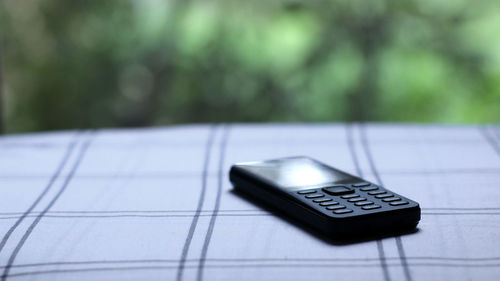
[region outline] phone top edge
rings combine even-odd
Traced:
[[[298,156],[293,156],[278,158],[269,159],[257,161],[251,161],[237,162],[232,165],[233,166],[248,166],[263,163],[273,161],[281,160],[300,159],[308,159],[325,164],[321,162],[317,160],[316,160],[311,157],[303,155],[296,155]]]
[[[357,176],[331,166],[325,163],[308,156],[292,156],[259,161],[238,162],[232,165],[231,170],[236,169],[242,173],[273,186],[280,187],[287,190],[294,191],[319,188],[327,186],[368,182]],[[269,171],[287,170],[287,166],[292,166],[292,171],[281,171],[279,176],[275,173],[270,176]],[[295,161],[298,165],[287,165],[291,161]],[[285,179],[293,179],[286,182],[279,181],[280,178]]]

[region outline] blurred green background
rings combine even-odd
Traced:
[[[1,0],[0,5],[3,106],[4,127],[8,133],[73,128],[144,126],[200,122],[381,121],[402,122],[500,122],[500,1],[488,0],[340,1],[173,1],[147,0],[125,1]]]

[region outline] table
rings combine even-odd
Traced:
[[[384,124],[325,124],[222,124],[192,125],[137,129],[111,129],[53,132],[4,136],[0,138],[0,266],[2,280],[384,280],[499,280],[500,270],[500,125]],[[422,218],[416,232],[406,235],[346,244],[328,243],[233,193],[228,177],[229,166],[236,162],[268,159],[294,155],[307,155],[387,187],[420,203]]]

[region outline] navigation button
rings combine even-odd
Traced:
[[[323,187],[323,191],[331,195],[335,195],[337,196],[347,194],[354,193],[354,190],[345,186],[333,186],[324,188]]]

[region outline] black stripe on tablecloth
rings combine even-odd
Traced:
[[[352,157],[351,157],[355,166],[358,176],[362,178],[363,174],[360,166],[357,153],[355,148],[353,134],[351,125],[346,125],[346,134],[348,146],[350,152]],[[386,260],[385,253],[382,241],[379,238],[376,242],[377,250],[379,256],[380,266],[381,266],[384,278],[385,281],[390,281],[391,279],[389,274]]]
[[[9,273],[11,267],[15,260],[15,259],[30,235],[38,224],[45,214],[55,203],[65,190],[69,184],[72,178],[68,176],[57,193],[42,212],[35,219],[25,232],[21,239],[18,243],[9,257],[7,264],[4,269],[1,279],[3,281],[7,280]],[[88,137],[82,145],[74,165],[71,170],[70,175],[74,174],[80,165],[84,156],[88,150],[91,142],[91,137]]]
[[[15,230],[22,222],[33,210],[48,192],[51,188],[65,166],[76,144],[76,138],[69,143],[57,168],[54,174],[50,178],[49,182],[33,203],[31,205],[16,221],[12,227],[8,230],[0,242],[0,253],[12,234]]]
[[[57,219],[55,218],[66,219],[75,219],[98,218],[169,218],[188,217],[192,218],[196,216],[199,217],[213,217],[215,213],[210,213],[206,214],[202,214],[198,215],[194,214],[183,214],[165,215],[157,214],[159,215],[141,214],[127,214],[105,215],[49,215],[45,214],[43,218]],[[469,212],[465,213],[445,212],[422,212],[422,215],[449,215],[449,216],[486,215],[496,216],[500,215],[500,212]],[[217,211],[217,216],[222,217],[250,217],[269,216],[273,216],[272,214],[264,212],[260,213],[250,213],[230,214],[232,213],[221,214]],[[19,217],[0,217],[0,220],[4,220],[15,219]],[[26,217],[37,217],[37,215],[29,215]]]
[[[360,129],[361,142],[362,144],[370,166],[372,170],[378,184],[384,186],[383,182],[377,170],[372,153],[371,152],[368,140],[368,136],[364,124],[361,124],[359,129]],[[395,238],[398,251],[399,255],[400,255],[406,280],[411,281],[413,280],[407,261],[402,240],[400,236],[396,236]]]
[[[220,151],[218,171],[217,190],[215,205],[210,219],[209,226],[206,233],[201,253],[199,266],[197,274],[197,280],[199,281],[203,280],[203,271],[208,250],[215,225],[216,220],[219,211],[222,192],[223,179],[225,175],[224,166],[225,156],[227,143],[229,136],[230,131],[230,127],[224,127],[219,149]]]
[[[500,155],[500,145],[495,139],[495,133],[490,134],[489,127],[484,126],[480,126],[479,129],[481,133],[486,140],[490,145],[496,153],[499,157]]]
[[[176,264],[180,261],[177,259],[131,259],[129,260],[91,260],[69,261],[58,261],[39,263],[15,264],[10,267],[15,268],[20,268],[39,267],[65,265],[95,265],[118,264],[131,264],[144,263],[148,264],[161,263],[172,263]],[[205,261],[225,263],[223,262],[233,262],[248,263],[255,262],[335,262],[366,262],[375,261],[379,262],[379,257],[375,258],[206,258]],[[417,256],[407,256],[407,260],[420,261],[424,261],[428,262],[433,261],[458,262],[491,262],[500,261],[500,257],[480,257],[476,258],[454,257]],[[200,259],[186,259],[186,263],[196,263],[200,262]],[[400,260],[400,257],[386,257],[386,260],[390,261],[395,260]],[[0,266],[0,268],[5,268],[5,266]]]
[[[59,214],[64,214],[68,215],[75,214],[128,214],[133,213],[159,214],[166,213],[193,213],[198,210],[114,210],[90,211],[84,210],[80,211],[76,210],[69,210],[67,211],[62,210],[58,211],[49,211],[45,214],[51,214],[55,216]],[[467,213],[474,213],[471,211],[500,211],[500,207],[482,208],[447,208],[432,207],[430,208],[421,208],[421,210],[434,211],[444,210],[445,211],[470,211]],[[229,213],[254,212],[261,212],[268,213],[257,209],[234,209],[220,210],[219,208],[218,213],[224,212]],[[23,214],[22,212],[0,212],[0,216],[3,215],[10,215],[16,218]],[[214,212],[214,210],[201,210],[200,213],[210,213]],[[31,215],[36,215],[42,212],[31,212],[30,216]],[[480,212],[476,212],[480,214]]]
[[[177,269],[176,280],[181,281],[183,277],[184,267],[185,269],[185,263],[189,250],[191,243],[198,221],[199,216],[204,202],[206,190],[208,169],[211,157],[212,145],[215,137],[217,126],[211,126],[209,132],[205,146],[205,154],[203,164],[203,169],[201,175],[201,189],[197,207],[195,214],[193,218],[189,229],[183,246],[179,263]]]
[[[163,265],[161,266],[113,267],[80,268],[76,269],[71,269],[36,271],[21,272],[9,275],[6,277],[15,277],[30,276],[48,274],[59,274],[85,272],[101,272],[124,271],[156,270],[174,270],[178,268],[177,266],[167,266]],[[215,269],[219,270],[224,269],[265,268],[356,268],[378,267],[378,264],[306,264],[298,263],[296,264],[239,264],[217,265],[206,265],[207,268]],[[443,267],[460,268],[467,267],[480,268],[499,267],[500,263],[492,264],[457,264],[435,263],[411,263],[411,266],[416,267]],[[198,269],[198,265],[187,265],[184,269]],[[402,265],[399,263],[390,264],[389,262],[388,267],[398,267]]]

